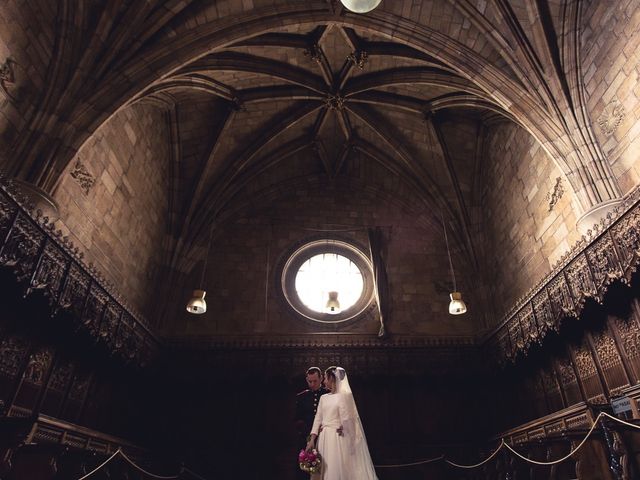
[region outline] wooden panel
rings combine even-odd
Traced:
[[[575,365],[588,400],[597,403],[603,403],[605,399],[603,388],[598,374],[596,365],[589,348],[585,341],[578,347],[572,348]]]
[[[562,358],[559,358],[555,363],[562,389],[568,406],[573,405],[584,400],[578,382],[573,365],[570,358],[566,357]]]
[[[610,397],[619,395],[622,389],[630,385],[629,384],[620,355],[613,337],[607,329],[600,332],[592,334],[594,348],[608,391]]]
[[[546,395],[548,408],[549,412],[554,412],[560,410],[564,407],[559,385],[556,379],[555,373],[551,367],[548,367],[541,369],[541,378],[544,389]]]
[[[616,317],[611,317],[610,323],[612,327],[616,332],[629,365],[631,369],[631,374],[634,376],[633,383],[640,381],[640,328],[635,313],[628,319],[623,319]]]
[[[41,412],[48,415],[56,417],[60,415],[73,375],[74,366],[69,360],[59,360],[54,367],[45,392],[41,408]]]
[[[25,409],[32,410],[37,406],[38,398],[45,386],[49,372],[52,365],[54,354],[54,349],[50,347],[41,347],[32,352],[30,356],[22,376],[22,380],[19,388],[16,394],[14,404]]]

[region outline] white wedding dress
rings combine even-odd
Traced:
[[[317,435],[322,425],[317,441],[317,449],[321,456],[323,464],[320,475],[311,478],[321,480],[378,480],[369,452],[367,443],[345,372],[344,379],[337,380],[336,393],[321,395],[311,433]],[[342,435],[338,435],[338,430],[342,425]]]

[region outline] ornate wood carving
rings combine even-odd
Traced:
[[[637,268],[638,255],[640,251],[640,210],[634,209],[618,221],[612,228],[612,238],[619,254],[623,269],[626,278],[630,280],[630,275]]]
[[[82,323],[92,335],[97,335],[99,331],[100,323],[105,305],[108,301],[108,297],[105,291],[94,283],[91,287],[86,303],[85,309],[82,316]]]
[[[572,248],[540,283],[519,300],[498,326],[485,341],[494,351],[500,362],[514,362],[518,356],[526,354],[533,343],[542,341],[550,330],[558,330],[563,319],[570,316],[578,318],[582,312],[587,297],[601,302],[613,281],[629,282],[640,261],[640,186],[632,192],[616,210],[614,215],[610,215],[579,241]],[[530,310],[532,310],[537,328],[537,335],[532,323]],[[625,341],[625,349],[629,342]]]
[[[17,280],[21,282],[29,278],[38,259],[38,253],[42,244],[45,239],[45,235],[40,231],[35,223],[25,214],[19,213],[2,247],[0,255],[0,265],[8,266],[15,269]]]
[[[531,303],[527,303],[518,314],[518,320],[522,330],[525,347],[528,348],[531,344],[539,342],[540,334],[536,319],[534,315],[533,308]]]
[[[75,265],[72,264],[66,277],[65,282],[64,289],[59,299],[59,307],[72,313],[78,318],[81,317],[84,305],[84,301],[87,295],[91,282],[91,277]]]
[[[97,340],[101,341],[130,362],[139,366],[146,364],[153,358],[160,345],[157,339],[140,316],[131,312],[112,285],[108,283],[92,265],[85,265],[82,256],[69,240],[49,222],[48,218],[32,208],[10,181],[0,175],[0,266],[11,269],[26,295],[38,291],[44,293],[49,300],[52,315],[61,310],[70,313],[78,328],[87,332]],[[4,340],[0,348],[10,349],[18,347]],[[8,371],[13,371],[14,366],[4,365]],[[11,353],[7,352],[2,358],[11,358]],[[120,328],[124,318],[127,324],[124,328]]]
[[[543,294],[535,296],[532,303],[534,312],[539,330],[539,335],[538,342],[543,338],[549,330],[557,330],[559,327],[558,323],[555,321],[553,311],[548,297],[545,293],[547,292],[542,292]]]
[[[591,277],[591,273],[585,255],[580,255],[566,268],[566,277],[570,287],[574,305],[582,306],[587,297],[594,297],[596,293]]]
[[[620,365],[620,357],[616,347],[614,339],[606,332],[601,332],[593,335],[594,345],[601,365],[603,369],[609,369]]]
[[[0,239],[4,242],[9,231],[15,219],[18,212],[18,208],[16,204],[12,200],[5,196],[0,195]]]
[[[607,286],[613,281],[623,277],[623,271],[618,258],[611,236],[611,232],[609,232],[602,237],[600,241],[594,244],[593,248],[586,251],[587,258],[592,267],[596,298],[602,302],[602,296],[605,291]]]
[[[552,393],[554,394],[559,393],[559,386],[556,380],[555,376],[551,370],[547,369],[541,369],[541,377],[544,388],[547,393]]]
[[[192,345],[187,348],[173,347],[166,357],[174,359],[170,367],[177,372],[196,372],[216,371],[220,377],[239,371],[258,375],[275,373],[290,378],[302,375],[310,365],[341,365],[358,377],[377,375],[412,375],[419,376],[427,373],[437,375],[457,374],[466,376],[471,375],[474,368],[480,366],[480,354],[476,348],[447,347],[427,349],[423,348],[390,346],[382,347],[355,346],[347,348],[316,347],[292,348],[275,347],[270,348],[256,347],[231,348],[227,347],[215,348],[197,348]]]
[[[574,405],[582,401],[586,400],[586,396],[584,395],[578,378],[574,366],[569,358],[565,357],[558,359],[554,362],[560,384],[563,397],[565,401],[565,405]]]
[[[47,241],[44,250],[40,256],[36,270],[30,286],[27,291],[40,290],[44,291],[53,305],[55,299],[60,290],[64,275],[69,265],[70,261],[64,254],[60,248]]]
[[[588,401],[595,403],[606,403],[606,399],[603,392],[603,387],[596,363],[590,350],[585,342],[581,347],[573,349],[574,364]]]
[[[48,388],[55,391],[60,392],[65,392],[71,381],[72,380],[74,367],[72,363],[67,361],[62,362],[57,362],[56,366],[55,366],[48,384]]]
[[[105,340],[109,343],[115,343],[114,339],[115,337],[115,332],[119,324],[122,311],[115,302],[109,302],[106,306],[104,313],[103,320],[101,324],[99,334],[101,339]]]
[[[31,354],[25,370],[23,376],[24,381],[33,385],[39,386],[43,384],[47,372],[51,364],[53,357],[53,349],[49,347],[50,348],[44,348],[37,350]]]
[[[512,444],[519,443],[523,444],[534,441],[539,442],[550,437],[555,437],[566,436],[568,432],[573,431],[581,438],[585,435],[582,433],[592,425],[592,415],[587,409],[585,403],[567,408],[550,415],[500,434],[499,438],[504,438],[507,442]],[[553,454],[552,458],[558,458],[559,455]]]
[[[88,392],[91,380],[91,376],[88,372],[76,371],[73,376],[72,383],[68,395],[69,399],[79,401],[83,401],[86,396]]]
[[[622,345],[628,358],[634,359],[640,356],[640,330],[637,325],[632,319],[628,320],[624,320],[616,317],[612,319],[622,341]]]
[[[10,377],[16,377],[19,373],[28,354],[29,346],[29,342],[25,339],[15,336],[6,336],[0,343],[0,373],[1,373]]]
[[[570,362],[566,359],[562,359],[557,362],[557,368],[562,385],[565,386],[577,383],[577,378],[574,370]]]
[[[597,369],[594,361],[591,355],[588,350],[582,348],[580,349],[576,349],[575,354],[575,364],[581,378],[587,378],[592,377],[597,375]]]
[[[629,385],[629,380],[625,371],[615,340],[607,330],[602,331],[592,335],[593,345],[608,391],[610,397],[619,394],[621,390]]]
[[[574,300],[564,275],[562,273],[551,281],[548,287],[548,292],[554,311],[557,323],[559,324],[564,317],[575,315]]]

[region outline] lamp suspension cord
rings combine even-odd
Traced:
[[[200,284],[200,289],[203,289],[205,275],[211,246],[212,238],[213,231],[215,223],[212,223],[209,230],[208,240],[206,253],[203,268],[201,275]]]
[[[449,246],[447,234],[447,230],[445,222],[443,213],[441,213],[443,226],[444,230],[445,241],[447,250],[450,269],[453,281],[453,291],[457,293],[457,290],[454,270],[453,268],[451,256]]]

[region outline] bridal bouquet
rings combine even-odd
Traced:
[[[304,450],[301,450],[298,456],[299,466],[302,471],[312,474],[316,474],[320,472],[322,463],[320,455],[316,449],[312,449],[309,453]]]

